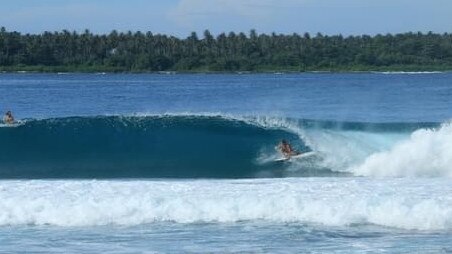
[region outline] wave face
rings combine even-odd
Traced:
[[[26,121],[10,128],[0,127],[0,179],[27,178],[35,179],[48,178],[238,178],[304,176],[413,176],[452,176],[452,129],[449,124],[425,123],[363,123],[324,121],[270,117],[245,117],[210,115],[181,115],[73,117]],[[315,151],[316,155],[307,159],[284,162],[274,162],[280,156],[273,148],[282,139],[288,139],[296,149],[302,151]]]
[[[0,226],[11,225],[54,225],[59,226],[128,225],[137,225],[157,222],[196,223],[238,222],[242,221],[284,223],[306,223],[336,226],[375,225],[405,229],[430,230],[452,230],[452,196],[443,194],[452,193],[452,186],[448,179],[408,179],[402,178],[377,180],[365,178],[291,178],[289,179],[211,180],[157,181],[75,181],[67,180],[51,181],[45,180],[31,181],[3,181],[0,187]]]
[[[259,172],[265,171],[268,165],[260,165],[256,160],[261,152],[273,149],[279,139],[284,138],[295,141],[299,140],[296,135],[283,130],[267,129],[238,120],[212,116],[161,116],[127,117],[112,116],[108,117],[79,117],[38,120],[30,120],[13,128],[0,128],[0,178],[77,178],[174,177],[193,178],[197,177],[228,178],[253,177]]]

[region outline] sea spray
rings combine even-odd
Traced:
[[[397,143],[392,147],[386,151],[379,152],[371,155],[360,165],[351,170],[357,175],[374,176],[386,177],[403,176],[445,176],[452,177],[452,124],[446,123],[438,128],[420,129],[412,133],[410,137]]]

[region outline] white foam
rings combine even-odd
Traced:
[[[452,177],[452,125],[448,122],[437,129],[421,129],[412,133],[410,137],[405,140],[399,142],[387,151],[380,152],[373,154],[366,159],[364,163],[350,170],[358,175],[375,176],[441,176]]]
[[[297,134],[304,143],[317,153],[322,160],[316,162],[319,168],[325,167],[334,171],[349,172],[358,176],[397,177],[452,177],[452,123],[445,123],[440,128],[426,129],[420,129],[412,133],[404,132],[384,132],[354,131],[337,129],[303,128],[295,120],[273,117],[256,117],[250,122],[269,128],[278,128],[287,130]]]
[[[347,178],[304,178],[300,179],[271,179],[200,181],[0,181],[0,225],[22,225],[26,224],[39,225],[47,224],[59,226],[87,226],[115,224],[120,225],[137,225],[147,223],[169,221],[179,223],[190,223],[205,222],[216,223],[245,221],[264,221],[280,223],[290,222],[311,223],[335,226],[347,226],[353,224],[372,224],[406,229],[429,230],[452,230],[452,195],[452,181],[446,178],[426,179],[409,179],[405,178],[387,179]]]
[[[0,124],[0,128],[12,128],[21,126],[25,124],[26,122],[26,120],[16,120],[14,123],[10,124],[5,123],[1,122]]]
[[[364,162],[368,157],[375,153],[387,150],[399,141],[410,135],[406,133],[392,133],[384,132],[384,133],[357,131],[325,130],[314,130],[306,130],[305,138],[312,149],[319,152],[323,155],[323,160],[320,164],[325,167],[330,168],[335,171],[350,171],[350,168],[358,165]]]
[[[263,117],[245,118],[244,120],[250,123],[269,128],[275,128],[287,130],[299,136],[304,143],[319,155],[318,157],[323,160],[317,161],[318,167],[325,167],[334,171],[347,172],[352,168],[361,164],[371,155],[380,152],[388,150],[398,142],[409,137],[409,133],[355,131],[336,129],[312,128],[304,128],[300,126],[297,120],[278,117]]]

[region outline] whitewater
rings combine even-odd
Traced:
[[[200,75],[110,74],[102,75],[80,74],[0,74],[0,92],[7,95],[0,104],[5,110],[12,110],[19,122],[13,126],[0,123],[0,253],[42,252],[55,253],[105,252],[110,253],[148,252],[155,253],[291,253],[295,252],[328,253],[447,253],[452,251],[452,109],[449,105],[452,93],[452,73],[389,73],[305,74]],[[274,147],[285,138],[300,152],[314,151],[315,155],[304,159],[276,162],[280,155]]]
[[[356,224],[370,224],[405,229],[430,230],[452,229],[452,197],[435,195],[440,192],[452,193],[450,182],[438,179],[432,181],[396,179],[386,179],[378,183],[367,179],[352,179],[348,178],[292,179],[282,180],[231,180],[167,181],[33,181],[25,185],[16,181],[3,183],[0,193],[0,206],[2,210],[0,225],[32,225],[81,226],[118,225],[129,226],[159,222],[192,223],[228,223],[244,221],[264,221],[280,223],[297,223],[320,224],[331,226],[348,226]]]

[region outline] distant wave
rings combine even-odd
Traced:
[[[452,142],[452,130],[448,124],[430,123],[370,123],[327,121],[261,116],[239,116],[212,114],[169,114],[163,115],[111,116],[54,118],[41,120],[29,119],[11,128],[0,127],[0,179],[21,178],[235,178],[356,175],[375,176],[452,176],[450,148],[446,145]],[[315,151],[317,155],[312,158],[279,163],[273,161],[280,156],[274,148],[281,139],[287,139],[300,151]]]
[[[393,74],[397,75],[404,74],[408,75],[425,74],[439,74],[444,73],[446,72],[438,71],[385,71],[381,72],[373,72],[376,73],[385,74],[389,75]]]

